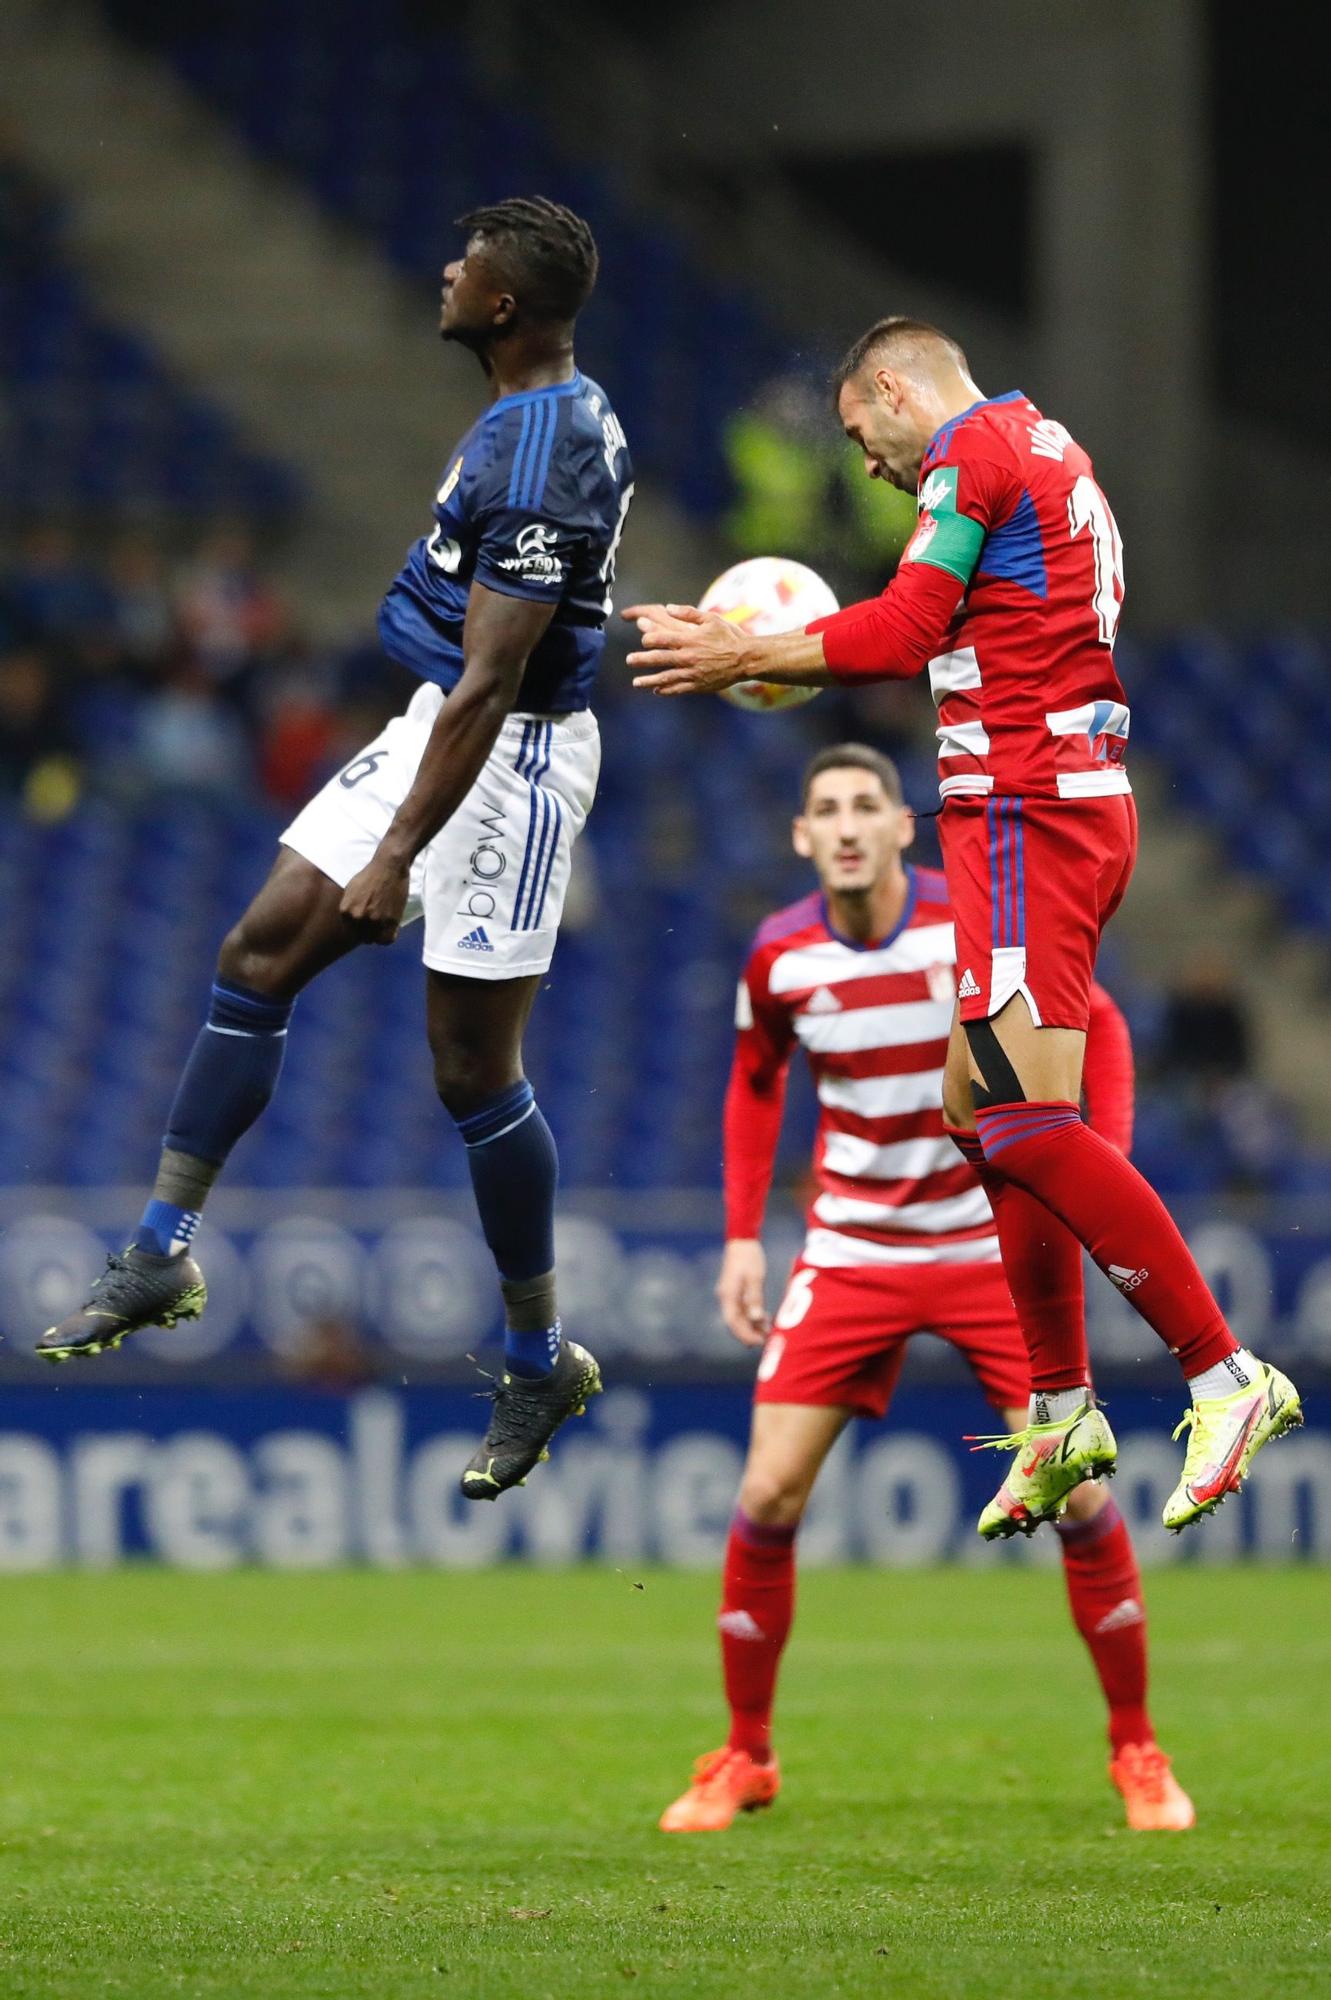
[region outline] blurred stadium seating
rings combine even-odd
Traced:
[[[369,10],[351,0],[296,0],[277,9],[253,0],[181,10],[159,0],[107,0],[106,12],[116,27],[163,50],[190,84],[262,155],[302,177],[330,212],[374,236],[401,270],[434,282],[453,218],[482,202],[531,188],[554,188],[591,221],[602,253],[602,273],[596,296],[580,324],[580,352],[591,372],[613,378],[616,406],[631,436],[636,464],[668,483],[681,504],[696,514],[715,515],[729,495],[722,443],[726,419],[758,380],[789,365],[789,346],[766,324],[751,298],[703,274],[668,228],[637,222],[604,166],[575,165],[556,155],[546,134],[486,90],[453,32],[400,0]]]
[[[243,448],[219,412],[173,383],[140,330],[109,326],[91,305],[82,281],[62,256],[60,205],[16,164],[0,156],[0,452],[0,519],[106,510],[129,519],[206,518],[226,509],[269,520],[287,515],[298,499],[298,484],[287,467]]]
[[[1321,634],[1278,633],[1231,640],[1212,632],[1181,633],[1143,662],[1139,686],[1149,686],[1149,698],[1134,708],[1134,743],[1154,753],[1168,769],[1179,802],[1210,824],[1234,868],[1258,875],[1276,892],[1286,915],[1294,924],[1325,936],[1331,931],[1331,769],[1324,758],[1307,756],[1310,718],[1318,714],[1331,678],[1331,646]]]

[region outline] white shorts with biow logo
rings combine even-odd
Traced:
[[[551,961],[569,877],[572,844],[581,831],[594,798],[600,763],[599,731],[594,716],[583,711],[564,716],[510,715],[503,725],[494,748],[470,794],[413,864],[404,923],[424,917],[423,960],[428,967],[484,979],[500,979],[544,972]],[[369,862],[412,783],[445,694],[436,684],[424,681],[400,715],[308,803],[282,835],[281,840],[343,888]]]

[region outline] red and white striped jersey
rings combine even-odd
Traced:
[[[908,899],[894,932],[863,947],[832,930],[823,896],[816,893],[773,915],[758,931],[738,992],[736,1045],[725,1109],[726,1237],[758,1237],[778,1142],[789,1063],[797,1045],[804,1047],[820,1103],[804,1261],[824,1267],[1000,1260],[991,1208],[977,1177],[946,1135],[942,1110],[943,1071],[956,994],[954,930],[944,876],[931,868],[907,868]],[[1132,1073],[1126,1026],[1107,993],[1096,987],[1087,1050],[1087,1101],[1092,1123],[1125,1152],[1130,1144]]]

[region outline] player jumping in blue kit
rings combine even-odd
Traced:
[[[467,1497],[492,1499],[531,1470],[560,1423],[601,1387],[594,1357],[560,1333],[554,1271],[555,1144],[522,1070],[522,1036],[540,978],[550,965],[575,841],[596,792],[600,739],[587,702],[603,648],[616,551],[633,489],[624,432],[604,393],[575,367],[573,324],[595,285],[598,252],[586,223],[551,201],[515,199],[461,217],[467,248],[444,272],[440,334],[473,350],[490,380],[491,403],[451,454],[434,503],[435,530],[415,544],[379,610],[385,652],[422,678],[410,705],[306,806],[287,830],[269,878],[221,948],[209,1011],[176,1090],[153,1194],[128,1250],[111,1258],[80,1309],[41,1336],[37,1351],[55,1360],[113,1349],[134,1329],[196,1317],[207,1301],[204,1277],[189,1249],[208,1191],[236,1143],[273,1096],[296,995],[317,974],[361,943],[392,944],[402,924],[422,916],[428,1029],[438,1091],[465,1143],[481,1223],[499,1270],[506,1317],[505,1362],[486,1439],[461,1478]]]

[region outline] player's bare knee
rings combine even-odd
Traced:
[[[217,972],[221,979],[256,992],[267,992],[275,986],[275,967],[273,953],[257,929],[251,911],[247,911],[224,939],[218,955]]]
[[[749,1519],[763,1526],[787,1527],[797,1525],[807,1504],[811,1481],[807,1468],[789,1461],[765,1462],[760,1458],[746,1466],[739,1497],[739,1505]]]
[[[463,1042],[451,1041],[432,1049],[436,1092],[452,1117],[465,1117],[522,1078],[521,1063],[508,1053],[501,1054]]]
[[[1067,1517],[1076,1522],[1086,1522],[1095,1518],[1108,1503],[1110,1495],[1107,1487],[1099,1482],[1089,1479],[1074,1489],[1068,1497],[1067,1506]]]

